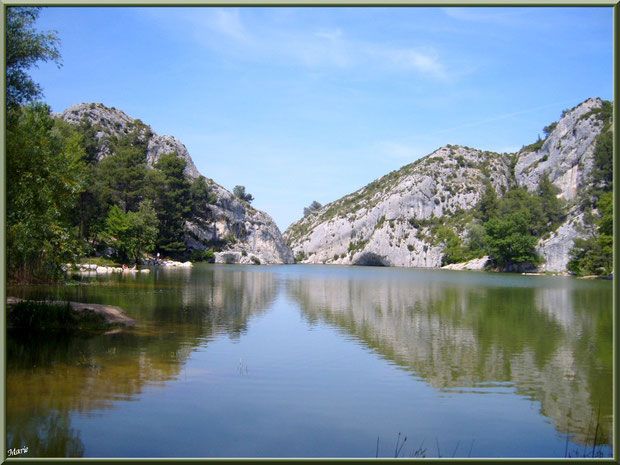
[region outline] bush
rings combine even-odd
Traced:
[[[191,255],[190,258],[192,262],[204,262],[215,263],[215,255],[213,251],[209,250],[205,251],[201,250],[194,250]]]

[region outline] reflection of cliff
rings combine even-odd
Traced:
[[[311,320],[319,319],[345,329],[371,348],[440,389],[476,391],[497,383],[514,387],[518,393],[540,402],[542,413],[554,419],[557,429],[575,434],[575,440],[585,442],[590,421],[595,422],[600,401],[602,430],[597,435],[610,443],[612,402],[611,389],[611,288],[581,287],[566,279],[561,288],[480,286],[473,278],[471,284],[428,280],[382,279],[303,279],[287,281],[288,294],[300,303],[306,317]],[[608,321],[600,323],[604,313],[609,313]],[[590,442],[593,436],[594,426],[590,425]]]
[[[29,446],[28,457],[67,457],[84,455],[84,448],[77,432],[71,427],[70,414],[113,408],[118,400],[130,400],[141,394],[147,385],[164,383],[176,378],[193,350],[218,334],[227,334],[236,338],[244,331],[251,316],[265,311],[276,296],[277,290],[272,274],[234,270],[223,267],[211,267],[207,272],[189,273],[181,272],[165,277],[126,281],[112,280],[101,285],[83,287],[79,289],[63,288],[51,291],[40,288],[29,289],[33,298],[61,298],[92,302],[103,302],[124,308],[138,323],[134,329],[113,334],[85,337],[62,334],[43,334],[35,335],[11,332],[7,339],[7,447]],[[28,297],[25,290],[19,296]]]

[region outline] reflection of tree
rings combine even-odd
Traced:
[[[562,281],[563,285],[552,289],[532,286],[504,287],[478,285],[473,277],[471,284],[422,280],[384,279],[313,279],[288,280],[287,287],[289,295],[299,302],[306,317],[311,321],[322,320],[345,329],[382,355],[417,374],[438,389],[479,388],[492,383],[508,383],[515,386],[517,392],[541,403],[542,413],[554,419],[558,430],[576,435],[574,439],[583,443],[587,440],[589,423],[596,420],[599,404],[601,409],[601,425],[598,435],[606,444],[611,442],[611,340],[611,289],[579,285],[572,281]],[[589,440],[593,437],[594,426],[590,425]],[[572,304],[559,307],[558,302]]]
[[[7,443],[15,446],[15,448],[28,447],[28,453],[23,457],[81,457],[84,453],[84,448],[78,433],[70,426],[69,411],[60,412],[50,411],[47,415],[41,416],[34,412],[28,417],[21,416],[14,420],[7,416],[7,425],[10,425],[7,432]]]
[[[277,288],[272,273],[240,271],[239,267],[208,267],[190,273],[181,270],[156,278],[148,275],[141,279],[122,280],[115,276],[103,284],[73,288],[33,288],[18,294],[23,297],[64,299],[87,302],[97,302],[120,306],[139,322],[137,327],[131,330],[91,337],[54,333],[32,335],[11,331],[7,338],[7,447],[29,446],[28,457],[82,456],[85,448],[70,424],[71,413],[113,408],[118,400],[130,400],[140,394],[146,385],[165,382],[176,378],[194,348],[220,333],[237,337],[246,330],[248,318],[264,311],[276,298]]]

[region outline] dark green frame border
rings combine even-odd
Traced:
[[[5,68],[5,24],[6,6],[33,6],[56,7],[65,6],[108,7],[135,7],[140,6],[163,7],[189,7],[210,6],[233,7],[312,7],[402,7],[406,6],[433,7],[467,6],[488,7],[613,7],[614,31],[614,71],[618,66],[617,54],[618,38],[617,28],[620,23],[620,0],[597,0],[590,2],[582,0],[522,0],[494,1],[484,4],[482,0],[451,0],[431,2],[427,0],[388,0],[384,2],[373,0],[235,0],[228,1],[216,0],[177,1],[165,0],[132,0],[125,2],[118,0],[98,0],[86,3],[82,0],[0,0],[2,15],[0,19],[0,50]],[[0,442],[2,463],[108,463],[112,462],[127,463],[200,463],[204,462],[229,463],[245,462],[250,463],[309,463],[314,462],[333,463],[383,463],[395,461],[434,463],[540,463],[548,464],[563,463],[618,463],[618,421],[616,336],[618,281],[614,278],[613,289],[613,366],[615,370],[613,394],[614,414],[614,445],[613,458],[607,459],[404,459],[300,459],[291,458],[281,459],[258,458],[242,459],[187,459],[163,458],[119,459],[17,458],[6,458],[6,416],[3,415]],[[2,291],[0,329],[3,339],[0,362],[2,407],[6,407],[6,333],[5,318],[6,296],[6,237],[5,233],[6,199],[5,128],[6,116],[6,75],[4,71],[0,79],[3,123],[0,127],[0,191],[2,195],[0,199],[0,264],[0,284]],[[614,136],[614,186],[618,178],[618,139]],[[614,74],[614,134],[616,130],[618,112],[615,100],[618,89],[618,83]],[[617,231],[616,215],[619,198],[618,190],[614,189],[614,231]],[[618,257],[618,249],[614,233],[614,275]]]

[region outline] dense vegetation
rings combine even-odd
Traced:
[[[437,221],[431,231],[436,241],[445,245],[443,264],[462,262],[485,255],[489,255],[495,266],[502,269],[521,269],[540,264],[540,258],[534,248],[541,237],[559,226],[565,217],[565,203],[557,197],[558,190],[545,174],[540,180],[536,192],[529,192],[526,188],[514,187],[509,190],[500,198],[490,182],[486,182],[486,188],[478,204],[469,212],[454,216],[449,222]],[[466,233],[463,241],[454,230],[459,223],[465,225]]]
[[[173,153],[162,155],[152,169],[147,167],[146,156],[150,129],[138,120],[129,126],[124,134],[101,141],[95,134],[103,128],[93,126],[87,121],[76,127],[50,115],[50,108],[40,101],[41,90],[24,71],[39,61],[59,60],[60,55],[56,47],[58,40],[52,33],[37,33],[33,26],[39,12],[39,8],[9,7],[7,11],[7,163],[6,190],[7,226],[6,241],[8,277],[10,281],[47,281],[59,279],[63,274],[62,265],[84,255],[109,254],[119,262],[136,261],[144,252],[159,251],[165,256],[175,258],[188,257],[183,227],[186,220],[204,222],[210,219],[210,206],[216,199],[203,176],[191,181],[184,175],[186,162]],[[108,156],[98,160],[104,144]]]

